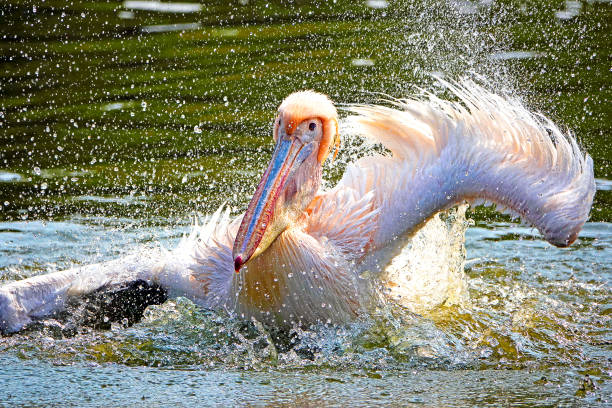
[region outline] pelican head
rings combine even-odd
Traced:
[[[311,91],[301,91],[289,95],[280,106],[274,123],[273,137],[276,144],[272,158],[248,206],[234,242],[233,255],[236,273],[246,263],[266,250],[276,238],[281,233],[299,218],[313,200],[321,182],[321,169],[333,143],[337,146],[339,142],[337,118],[337,112],[332,102],[325,95]]]

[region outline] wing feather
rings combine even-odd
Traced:
[[[349,166],[339,185],[364,193],[374,192],[375,206],[379,208],[378,227],[374,243],[378,246],[408,231],[414,231],[435,213],[465,200],[475,202],[483,199],[504,207],[538,228],[547,240],[556,246],[567,246],[575,240],[590,211],[595,190],[592,159],[581,151],[573,137],[560,131],[558,127],[544,116],[531,114],[518,100],[496,96],[469,79],[457,84],[439,79],[441,83],[458,98],[458,102],[445,101],[430,93],[420,98],[409,98],[392,101],[392,107],[369,105],[352,105],[347,109],[356,115],[351,118],[363,136],[382,144],[392,152],[392,157],[379,155],[363,158]]]

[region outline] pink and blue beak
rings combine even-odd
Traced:
[[[295,188],[288,188],[287,182],[306,159],[312,154],[315,144],[311,143],[303,144],[298,137],[287,136],[285,129],[279,129],[279,137],[271,160],[248,206],[237,234],[233,248],[234,267],[236,272],[250,259],[257,256],[268,247],[286,226],[281,213],[285,210],[295,192]],[[288,184],[295,186],[294,182]]]

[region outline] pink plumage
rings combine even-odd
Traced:
[[[290,95],[281,106],[275,128],[276,150],[272,161],[244,217],[232,218],[227,210],[220,209],[202,226],[198,226],[172,251],[155,250],[106,263],[86,266],[6,284],[0,288],[0,330],[18,331],[33,319],[63,308],[68,297],[89,293],[103,286],[140,279],[163,286],[170,296],[185,296],[204,307],[219,309],[277,324],[347,321],[364,312],[383,286],[390,298],[416,310],[459,299],[464,288],[462,259],[451,264],[411,261],[433,256],[423,248],[434,244],[440,253],[462,255],[464,229],[442,223],[436,214],[466,201],[476,203],[485,200],[503,206],[537,228],[548,242],[563,247],[573,243],[588,217],[595,190],[592,159],[582,152],[571,135],[564,135],[551,121],[526,110],[518,100],[496,96],[470,80],[454,83],[439,81],[458,98],[457,102],[444,101],[429,93],[422,97],[388,101],[390,106],[352,105],[345,109],[353,115],[345,119],[363,136],[389,149],[390,155],[373,154],[350,164],[340,182],[329,191],[318,191],[321,179],[321,166],[337,135],[336,109],[327,97],[310,91]],[[261,217],[262,200],[275,200]]]

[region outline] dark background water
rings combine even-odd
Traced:
[[[175,13],[132,9],[116,2],[77,3],[54,1],[42,3],[23,1],[2,4],[1,66],[2,84],[1,151],[3,168],[9,173],[1,186],[2,219],[54,219],[77,213],[150,218],[157,215],[182,217],[195,209],[210,211],[226,200],[242,209],[271,150],[269,134],[272,115],[282,98],[296,89],[311,88],[327,93],[337,102],[375,101],[378,92],[399,97],[431,83],[432,71],[454,78],[475,73],[483,76],[492,88],[518,95],[533,109],[543,112],[574,133],[594,158],[597,178],[610,178],[612,154],[610,147],[610,23],[612,12],[609,3],[589,2],[440,1],[390,2],[380,10],[361,2],[207,2],[194,13]],[[611,221],[609,193],[597,194],[593,221]]]
[[[603,1],[273,1],[226,1],[183,4],[179,12],[136,2],[70,2],[3,1],[0,12],[0,282],[123,254],[145,243],[160,242],[171,247],[187,228],[192,212],[207,214],[226,201],[238,212],[244,208],[272,150],[270,128],[275,109],[284,96],[297,89],[312,88],[329,94],[338,103],[377,101],[380,93],[398,97],[424,89],[439,92],[430,74],[477,77],[491,89],[518,98],[572,132],[594,159],[598,190],[590,220],[577,244],[567,251],[549,247],[530,228],[518,227],[489,209],[477,208],[471,215],[477,223],[467,234],[471,308],[437,311],[402,330],[392,328],[396,318],[381,317],[349,330],[351,336],[314,332],[317,346],[307,358],[281,352],[278,362],[246,340],[226,344],[206,336],[216,320],[182,303],[168,302],[131,329],[118,327],[108,332],[88,331],[67,337],[52,324],[17,336],[0,338],[0,405],[50,404],[64,399],[74,405],[122,405],[155,404],[200,402],[266,405],[396,404],[401,405],[606,405],[611,391],[610,283],[612,258],[612,204],[611,3]],[[325,171],[332,184],[353,154],[348,143],[339,159]]]

